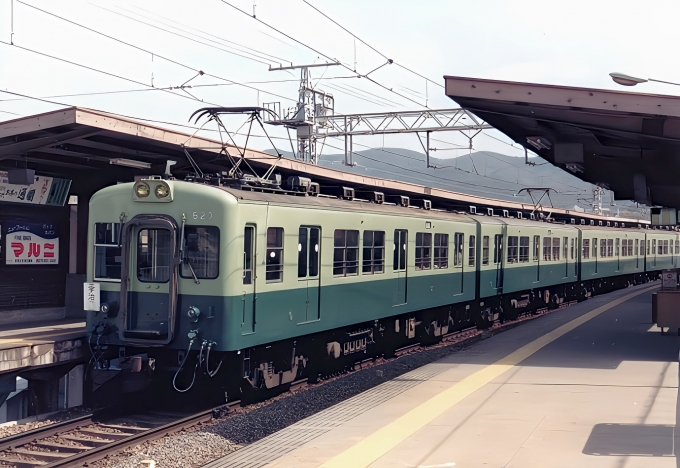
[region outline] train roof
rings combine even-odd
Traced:
[[[381,214],[405,215],[422,218],[447,220],[468,223],[476,222],[471,217],[465,214],[440,210],[428,210],[416,207],[406,207],[390,203],[376,203],[360,199],[346,200],[328,196],[307,196],[303,194],[294,195],[245,190],[227,187],[215,187],[232,195],[239,203],[244,202],[267,203],[278,205],[289,205],[302,207],[315,208],[335,209],[343,211],[360,212],[367,212]]]

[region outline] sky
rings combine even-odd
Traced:
[[[628,1],[440,0],[361,0],[226,0],[160,1],[0,0],[0,121],[76,105],[148,120],[190,133],[195,131],[188,117],[201,106],[253,106],[280,101],[282,109],[295,105],[300,71],[268,71],[272,67],[340,61],[343,65],[311,69],[316,88],[334,94],[336,114],[451,108],[457,105],[443,94],[444,75],[449,75],[624,90],[607,76],[616,71],[646,78],[680,82],[680,63],[672,59],[680,32],[675,24],[680,12],[680,3],[671,1]],[[472,151],[492,151],[522,157],[524,151],[499,132],[491,129],[473,138],[471,151],[466,136],[450,132],[433,135],[437,158],[463,156]],[[355,137],[355,151],[371,147],[399,147],[422,150],[415,135]],[[678,94],[673,85],[645,83],[633,91],[663,94]],[[279,127],[266,127],[281,150],[291,148],[285,131]],[[259,130],[248,146],[262,150],[271,146]],[[344,142],[328,139],[323,153],[338,153]],[[243,125],[242,116],[225,121],[231,130]],[[213,124],[200,131],[205,136],[219,138]],[[379,67],[368,79],[358,77]],[[167,89],[187,83],[193,88]],[[45,99],[30,99],[5,92]]]

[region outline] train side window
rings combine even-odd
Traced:
[[[484,265],[488,265],[489,263],[489,236],[483,236],[482,249],[482,264]]]
[[[539,261],[540,255],[540,236],[536,235],[533,237],[534,243],[534,251],[533,260],[535,261]]]
[[[427,270],[431,269],[432,251],[432,233],[418,232],[417,231],[416,236],[415,265],[415,270]]]
[[[503,249],[502,242],[503,236],[499,234],[498,234],[494,236],[494,264],[500,263],[502,260],[502,253]]]
[[[219,275],[219,257],[220,235],[219,228],[215,226],[185,226],[184,231],[184,245],[182,259],[180,269],[180,277],[185,278],[208,279],[216,279]]]
[[[266,265],[266,282],[270,283],[283,281],[283,252],[284,248],[283,244],[284,236],[284,228],[271,227],[267,229],[267,242]]]
[[[628,256],[632,256],[634,255],[633,250],[633,241],[634,240],[630,239],[628,241]]]
[[[627,256],[628,239],[622,239],[621,242],[621,256],[623,257]]]
[[[649,255],[650,255],[650,249],[651,241],[649,240],[647,240],[647,245],[646,254]]]
[[[605,239],[600,239],[600,257],[607,257],[607,240]]]
[[[121,275],[121,267],[120,226],[120,223],[95,223],[95,254],[94,277],[94,281],[120,281]]]
[[[568,237],[563,237],[563,258],[566,260],[568,260]]]
[[[655,255],[657,252],[656,243],[656,239],[653,239],[652,242],[652,251]]]
[[[529,236],[523,236],[518,240],[520,240],[519,245],[519,262],[529,262]]]
[[[551,246],[552,241],[550,237],[544,237],[543,240],[543,256],[545,261],[551,261]]]
[[[319,272],[320,229],[317,227],[310,227],[302,226],[299,228],[298,251],[298,278],[314,277],[318,276]]]
[[[552,256],[554,261],[556,261],[560,260],[560,237],[556,237],[552,239]]]
[[[475,266],[476,250],[476,236],[472,235],[469,238],[468,264],[468,266],[473,267]]]
[[[570,259],[573,260],[574,260],[575,252],[575,240],[576,239],[572,238],[570,240]]]
[[[585,259],[589,259],[590,255],[590,239],[582,239],[582,258]]]
[[[663,254],[665,255],[669,254],[669,242],[668,240],[664,240],[664,249]]]
[[[439,234],[435,233],[434,238],[434,252],[433,265],[435,269],[444,269],[448,268],[448,254],[449,234]],[[462,251],[462,244],[461,249]]]
[[[680,254],[680,241],[676,239],[675,242],[675,253],[676,255]]]
[[[614,244],[613,239],[607,239],[607,256],[609,257],[613,257],[614,255]]]
[[[359,230],[335,230],[334,237],[334,253],[333,274],[336,276],[352,276],[358,274],[359,252]]]
[[[254,226],[246,226],[244,229],[244,244],[243,267],[243,284],[252,284],[253,278],[253,273],[255,237],[255,230]]]
[[[385,231],[364,231],[363,236],[363,248],[362,273],[369,274],[383,273],[385,260],[384,252],[385,248]]]
[[[592,241],[592,254],[593,258],[597,258],[598,248],[598,240],[597,238],[593,238]]]
[[[518,251],[519,247],[518,242],[519,240],[517,236],[508,236],[507,263],[517,263],[519,259]]]
[[[407,242],[407,230],[394,230],[394,254],[393,267],[394,271],[404,271],[406,268]]]

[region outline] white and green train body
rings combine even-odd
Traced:
[[[151,179],[101,189],[90,201],[88,281],[101,287],[101,310],[89,312],[88,325],[96,339],[109,347],[99,354],[101,369],[117,368],[132,354],[157,359],[156,367],[171,369],[181,366],[202,342],[198,363],[202,365],[204,348],[222,357],[239,381],[244,379],[253,386],[272,388],[306,374],[310,378],[327,373],[327,367],[345,366],[371,355],[386,354],[411,343],[436,341],[448,332],[472,326],[488,326],[495,320],[585,297],[603,288],[604,279],[617,286],[654,277],[660,270],[678,267],[680,240],[675,232],[571,225],[456,213],[301,194],[260,192],[191,182]]]

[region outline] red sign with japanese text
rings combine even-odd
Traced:
[[[6,236],[6,264],[19,265],[31,264],[36,265],[57,265],[59,262],[59,239],[52,225],[48,224],[14,222],[16,223],[9,223]]]

